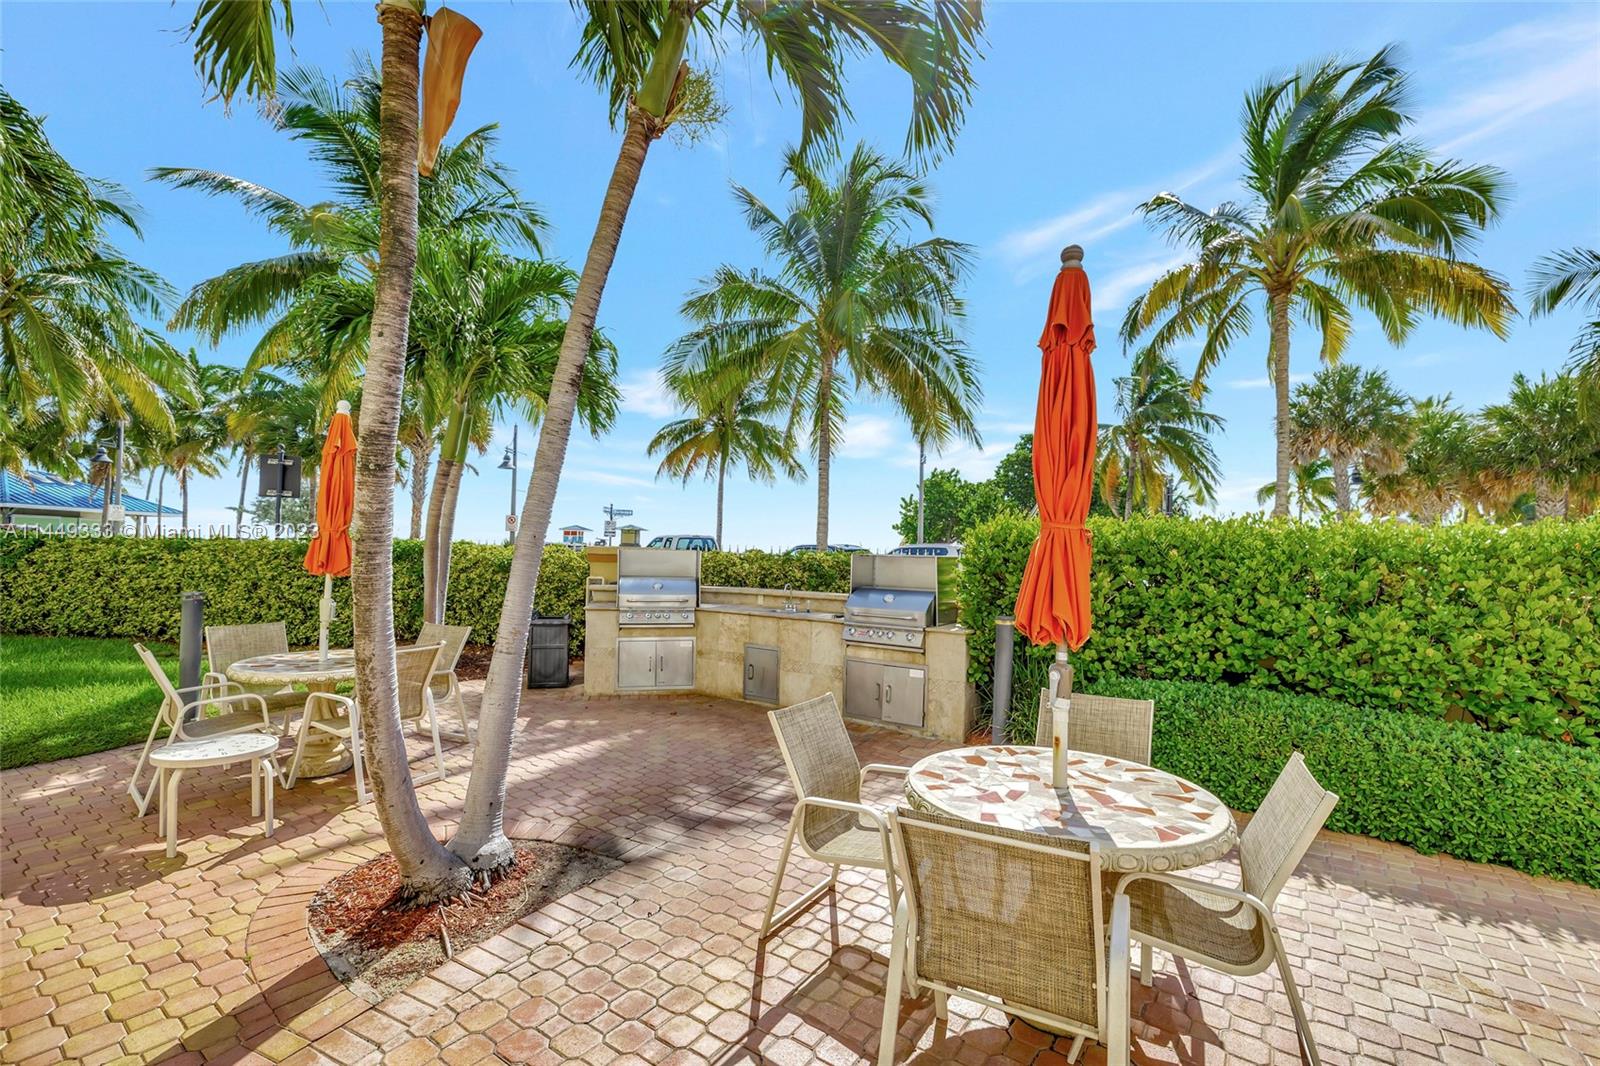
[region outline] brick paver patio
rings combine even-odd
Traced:
[[[754,706],[697,698],[584,700],[576,690],[528,694],[515,742],[510,803],[513,836],[576,843],[627,860],[623,868],[528,918],[375,1008],[343,990],[310,947],[304,927],[305,902],[323,881],[383,849],[372,809],[356,809],[349,776],[278,793],[279,831],[268,841],[251,818],[243,766],[186,779],[179,857],[166,860],[152,818],[137,820],[123,791],[132,748],[0,774],[3,827],[0,1014],[4,1063],[180,1061],[339,1063],[589,1062],[850,1063],[868,1061],[876,1046],[889,929],[880,879],[848,873],[834,907],[823,903],[757,953],[754,932],[792,799],[763,714]],[[1290,954],[1303,978],[1325,1063],[1600,1062],[1600,892],[1325,832],[1282,895],[1278,908]],[[1158,952],[1155,989],[1134,986],[1136,1061],[1204,1064],[1298,1062],[1286,1002],[1270,974],[1247,980],[1178,967]],[[930,1003],[908,1004],[901,1018],[902,1062],[1063,1063],[1066,1042],[954,1000],[949,1027],[935,1027]],[[466,787],[467,752],[453,751],[451,778],[421,791],[441,835],[449,830]],[[884,731],[858,735],[863,761],[910,762],[938,746]],[[1103,1063],[1103,1049],[1089,1047],[1084,1061]]]

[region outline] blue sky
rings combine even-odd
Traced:
[[[984,368],[983,447],[958,446],[931,463],[984,477],[1032,419],[1041,315],[1061,244],[1085,244],[1102,345],[1095,359],[1105,421],[1114,379],[1127,365],[1114,334],[1124,304],[1174,256],[1131,212],[1138,201],[1167,188],[1206,204],[1228,197],[1236,171],[1236,121],[1243,92],[1258,78],[1332,51],[1366,53],[1399,41],[1414,75],[1418,131],[1444,154],[1505,167],[1516,185],[1508,212],[1477,250],[1481,260],[1522,287],[1530,262],[1552,248],[1600,242],[1600,5],[1486,4],[992,4],[978,93],[956,150],[933,168],[940,234],[973,243],[980,257],[969,287],[969,340]],[[0,9],[0,81],[29,108],[46,116],[53,141],[81,170],[126,184],[144,204],[145,240],[126,247],[182,290],[241,261],[283,250],[234,204],[155,186],[143,177],[151,165],[197,165],[251,178],[308,201],[324,195],[310,163],[247,104],[229,114],[202,94],[180,33],[191,5],[6,2]],[[554,518],[599,528],[605,503],[631,507],[650,533],[710,530],[714,486],[657,481],[644,445],[672,411],[653,374],[662,352],[684,327],[676,311],[686,291],[722,262],[754,267],[759,254],[727,191],[734,181],[779,200],[779,158],[799,130],[795,107],[768,85],[760,59],[735,50],[716,61],[731,116],[713,140],[688,149],[662,141],[651,152],[601,311],[601,323],[619,346],[627,400],[620,422],[605,440],[574,437]],[[486,30],[468,74],[457,130],[499,122],[502,158],[555,224],[549,253],[576,262],[583,256],[617,145],[600,94],[568,68],[576,31],[565,3],[457,4]],[[1513,372],[1555,369],[1563,363],[1578,317],[1566,311],[1536,323],[1518,322],[1509,340],[1428,323],[1399,351],[1362,318],[1348,358],[1387,369],[1404,389],[1477,406],[1501,397]],[[833,476],[833,539],[890,547],[898,498],[914,490],[916,450],[894,412],[858,399]],[[1210,406],[1228,421],[1216,442],[1223,470],[1219,513],[1254,510],[1254,490],[1273,474],[1264,336],[1242,341],[1214,375]],[[770,487],[731,481],[725,539],[735,546],[780,547],[812,539],[816,494],[811,481]],[[293,60],[340,72],[353,52],[377,50],[378,31],[370,2],[299,4]],[[851,70],[856,138],[896,151],[903,141],[908,85],[884,67],[864,62]],[[496,469],[509,426],[462,488],[458,535],[487,540],[500,538],[509,476]],[[196,484],[192,507],[198,521],[223,521],[237,481]],[[1316,339],[1302,327],[1295,340],[1295,376],[1314,370]],[[256,338],[241,334],[204,356],[239,363]],[[531,434],[522,432],[524,463],[532,461]]]

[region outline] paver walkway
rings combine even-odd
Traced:
[[[383,850],[374,813],[354,807],[349,778],[307,782],[278,796],[279,834],[268,841],[251,818],[243,768],[185,779],[179,857],[166,860],[151,818],[136,820],[123,789],[133,749],[0,773],[4,856],[0,869],[0,1061],[33,1063],[134,1061],[345,1063],[583,1062],[852,1063],[868,1061],[876,1046],[889,928],[879,878],[847,874],[835,906],[822,904],[757,953],[754,933],[792,799],[763,714],[752,706],[692,697],[585,701],[578,690],[527,694],[512,761],[512,835],[578,844],[627,860],[623,868],[544,909],[375,1008],[342,990],[310,947],[303,926],[306,899],[330,876]],[[1325,832],[1282,895],[1278,909],[1326,1063],[1600,1062],[1600,892]],[[1177,966],[1158,952],[1155,990],[1134,986],[1136,1061],[1204,1064],[1298,1062],[1286,1001],[1270,974],[1246,980]],[[935,1027],[930,1003],[908,1004],[901,1017],[902,1062],[1061,1064],[1066,1042],[954,1000],[949,1027]],[[451,778],[421,791],[439,833],[449,832],[466,787],[467,751],[450,753]],[[884,731],[857,735],[862,761],[909,762],[939,746]],[[1090,1046],[1084,1061],[1103,1063],[1103,1050]]]

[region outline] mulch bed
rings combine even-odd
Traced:
[[[396,861],[387,855],[358,866],[325,884],[309,903],[308,924],[311,940],[333,973],[357,995],[373,1003],[381,1002],[447,961],[439,925],[445,925],[453,953],[458,954],[492,936],[530,912],[620,867],[620,861],[585,850],[546,841],[517,842],[513,867],[486,890],[443,905],[404,910],[391,906],[401,885]]]
[[[456,668],[457,676],[462,680],[481,680],[486,679],[494,648],[494,644],[467,644],[463,649]]]

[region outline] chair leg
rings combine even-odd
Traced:
[[[158,712],[130,779],[128,787],[129,795],[133,798],[140,818],[147,813],[152,796],[156,794],[159,772],[155,774],[150,786],[141,793],[138,784],[140,776],[148,765],[149,756],[154,746],[161,723],[161,716]]]
[[[177,826],[178,816],[177,791],[183,771],[178,769],[164,770],[165,779],[162,800],[162,811],[166,825],[166,857],[171,858],[176,857]]]
[[[1140,983],[1148,988],[1153,985],[1152,968],[1152,947],[1147,943],[1140,943]]]
[[[449,676],[449,691],[448,698],[453,701],[460,720],[463,739],[471,746],[475,746],[475,740],[470,728],[459,683],[456,675],[452,672]]]
[[[770,932],[774,912],[789,859],[798,822],[799,810],[791,818],[782,848],[778,865],[772,885],[760,932],[759,939],[765,939]],[[837,868],[835,868],[835,878],[837,875]]]
[[[437,768],[434,780],[444,780],[446,776],[446,770],[442,752],[442,747],[436,706],[429,699],[429,718]]]
[[[275,761],[271,755],[260,760],[259,767],[260,776],[263,780],[265,793],[265,836],[272,837],[275,830],[274,791],[277,771]]]
[[[297,783],[299,771],[309,732],[311,712],[308,708],[301,718],[299,731],[294,752],[284,784],[286,789],[293,789]]]
[[[368,799],[363,754],[363,746],[359,726],[358,715],[353,713],[350,718],[349,742],[352,754],[358,805],[365,805]]]
[[[894,919],[894,930],[888,969],[883,1018],[879,1045],[878,1066],[892,1066],[898,1029],[900,1001],[907,948],[906,942],[909,917],[903,904],[897,908]]]
[[[251,795],[251,812],[253,817],[259,817],[261,813],[263,760],[253,758],[250,763]]]
[[[1081,1053],[1086,1038],[1081,1035],[1077,1035],[1073,1040],[1066,1057],[1069,1064],[1077,1062]]]
[[[1306,1013],[1281,938],[1274,927],[1269,927],[1269,934],[1272,939],[1277,967],[1294,1017],[1304,1056],[1310,1066],[1320,1066],[1320,1058],[1315,1045]]]
[[[947,992],[935,990],[934,995],[934,999],[935,1017],[939,1020],[944,1021],[948,1021],[948,1004],[949,996]]]

